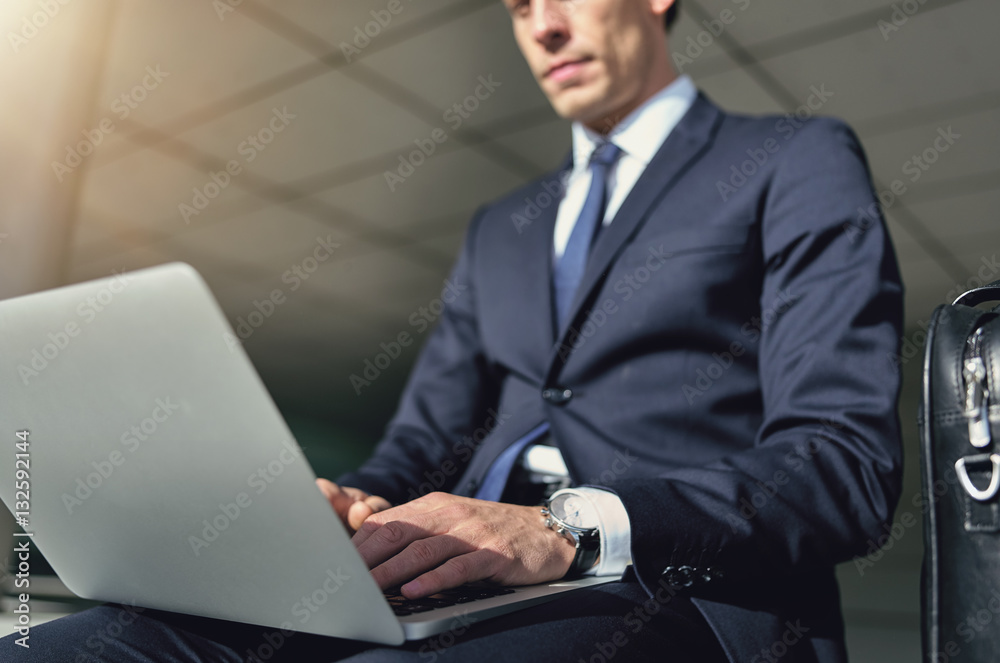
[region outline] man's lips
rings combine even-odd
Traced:
[[[546,73],[544,77],[560,82],[567,80],[578,74],[585,64],[590,61],[590,58],[579,58],[581,59],[559,61],[553,64]]]

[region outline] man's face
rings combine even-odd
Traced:
[[[558,114],[565,118],[582,122],[599,130],[603,123],[605,131],[668,82],[663,80],[665,45],[662,13],[671,2],[663,0],[503,0],[512,18],[515,39],[541,88]]]

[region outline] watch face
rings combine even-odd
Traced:
[[[582,497],[570,494],[563,494],[555,497],[551,500],[550,511],[558,518],[571,526],[585,528],[597,528],[598,524],[596,514],[588,502]]]

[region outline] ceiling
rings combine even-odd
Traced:
[[[110,2],[99,22],[97,66],[84,128],[108,118],[116,128],[84,162],[82,179],[69,216],[70,244],[61,279],[74,282],[175,260],[187,261],[202,272],[235,326],[277,287],[288,296],[244,344],[282,408],[377,434],[390,412],[417,350],[411,347],[358,396],[348,379],[401,331],[414,331],[408,319],[437,296],[460,243],[465,225],[476,207],[554,166],[569,147],[569,126],[552,112],[519,56],[500,0],[411,0],[338,3],[315,0],[178,0]],[[1000,87],[995,29],[1000,22],[1000,4],[986,0],[890,3],[883,0],[685,0],[670,42],[678,63],[712,99],[727,109],[750,113],[793,112],[818,88],[831,93],[818,112],[845,118],[861,135],[880,191],[901,179],[907,190],[885,206],[907,289],[907,321],[912,330],[994,256],[999,236],[994,212],[1000,205],[995,156],[1000,150]],[[389,186],[384,173],[442,128],[447,139],[406,178]],[[949,129],[960,137],[913,181],[907,162],[933,145],[939,131]],[[488,97],[458,122],[445,111],[475,92],[481,77],[495,83]],[[68,2],[52,20],[53,26],[86,20],[85,2]],[[317,237],[339,245],[328,260],[311,264]],[[18,62],[42,56],[44,34],[20,49]],[[294,293],[283,274],[317,267]],[[4,16],[4,33],[22,17]],[[233,162],[235,175],[219,176]]]

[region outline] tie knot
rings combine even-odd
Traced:
[[[600,165],[606,167],[614,163],[622,151],[617,145],[608,141],[600,144],[595,148],[591,156],[590,161],[591,165]]]

